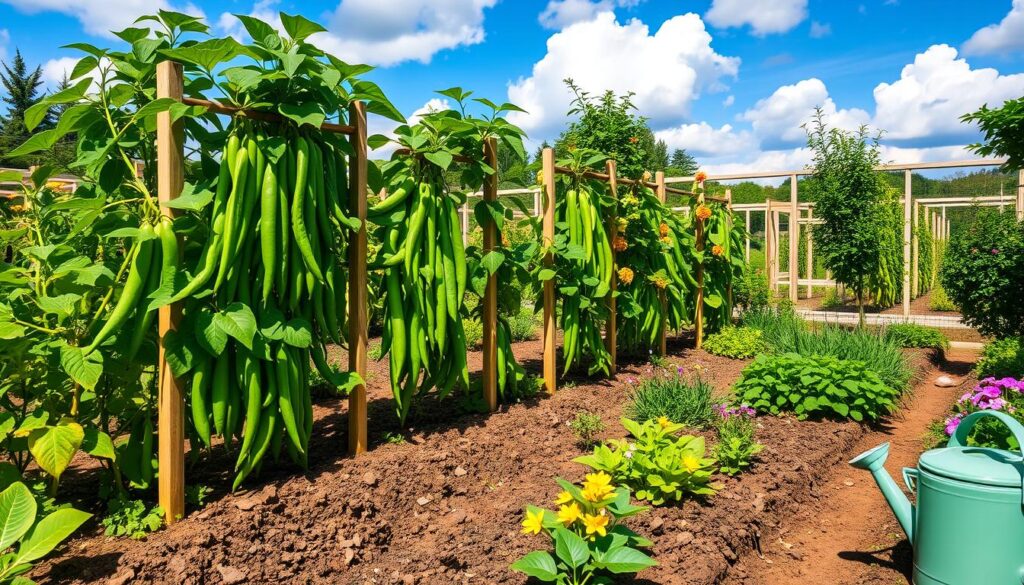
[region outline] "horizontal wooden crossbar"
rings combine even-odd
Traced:
[[[274,122],[282,122],[288,119],[277,113],[237,107],[210,100],[185,97],[181,100],[186,105],[203,107],[214,113],[231,116],[244,117],[256,120]],[[345,125],[325,122],[319,127],[321,131],[338,134],[353,135],[356,127],[349,125]]]

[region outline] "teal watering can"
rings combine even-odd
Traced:
[[[1024,460],[1020,453],[994,449],[967,446],[967,438],[974,425],[983,418],[994,417],[1007,426],[1020,445],[1024,445],[1024,426],[1006,413],[995,411],[979,411],[964,418],[945,448],[929,450],[921,456],[917,468],[904,468],[902,474],[908,490],[916,495],[916,506],[912,504],[883,466],[890,446],[886,442],[849,461],[852,466],[870,471],[913,547],[913,584],[919,585],[1024,585]]]

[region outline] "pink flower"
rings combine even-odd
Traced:
[[[995,255],[999,253],[999,250],[995,248],[994,248],[990,250],[993,255]]]
[[[953,435],[955,431],[959,425],[963,417],[963,414],[958,414],[951,416],[945,420],[945,431],[947,435]]]

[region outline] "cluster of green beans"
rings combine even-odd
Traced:
[[[261,328],[251,346],[229,336],[219,355],[207,351],[198,356],[191,374],[190,410],[195,439],[210,448],[213,436],[220,435],[229,448],[239,439],[234,488],[259,467],[268,451],[277,460],[284,449],[295,463],[306,466],[313,416],[308,378],[311,362],[328,381],[333,374],[326,361],[325,343],[342,344],[346,313],[346,271],[342,259],[352,222],[343,211],[347,198],[346,162],[340,146],[322,135],[297,131],[294,127],[258,124],[238,119],[232,129],[222,156],[215,196],[206,218],[210,228],[191,281],[169,301],[189,299],[185,312],[209,312],[215,320],[219,311],[239,304],[250,308]],[[267,334],[267,323],[280,334]]]
[[[703,268],[704,330],[709,333],[715,332],[732,323],[733,314],[732,287],[745,269],[743,236],[745,229],[741,222],[737,221],[727,206],[719,202],[706,203],[699,198],[692,220],[696,222],[702,222],[703,244],[703,253],[697,257]],[[710,214],[706,219],[701,219],[701,209],[707,209]],[[697,296],[689,295],[695,302]]]
[[[607,317],[606,298],[610,291],[610,284],[614,266],[612,250],[603,217],[600,195],[585,181],[565,190],[565,197],[559,197],[556,206],[556,226],[561,226],[561,236],[565,238],[565,253],[558,255],[561,304],[560,323],[564,335],[563,342],[564,374],[583,361],[584,356],[589,356],[591,362],[589,368],[590,374],[601,370],[606,376],[610,374],[611,357],[603,341],[603,330]]]
[[[385,290],[382,348],[389,355],[390,379],[399,419],[404,424],[415,397],[436,388],[442,397],[448,395],[460,381],[468,388],[467,348],[462,319],[467,280],[466,253],[462,239],[457,209],[460,202],[450,193],[440,170],[411,161],[407,172],[394,182],[399,186],[368,211],[370,221],[382,222],[387,216],[386,225],[380,226],[377,235],[382,244],[379,259],[371,264],[383,269]]]

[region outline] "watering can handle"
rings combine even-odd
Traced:
[[[902,474],[904,482],[909,492],[913,494],[916,493],[916,486],[918,478],[918,469],[907,467],[902,468]]]
[[[1022,448],[1024,448],[1024,426],[1013,417],[1003,412],[991,410],[983,410],[971,414],[962,420],[947,443],[947,447],[966,446],[969,434],[977,422],[983,418],[990,417],[996,418],[1006,426]],[[1024,461],[1024,457],[1020,457],[1017,461]]]

